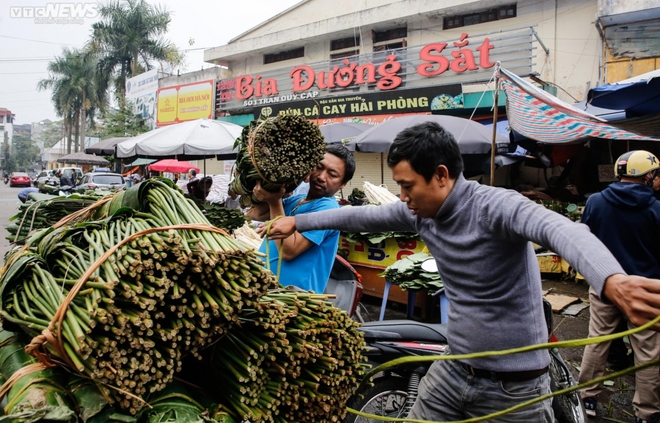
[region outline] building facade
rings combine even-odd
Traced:
[[[596,26],[602,38],[602,82],[609,83],[620,81],[648,72],[660,69],[660,39],[657,35],[660,30],[660,0],[629,0],[624,2],[615,0],[598,0],[598,8]]]
[[[205,51],[205,61],[225,68],[216,92],[216,116],[266,116],[287,110],[303,114],[321,124],[345,121],[376,123],[406,113],[445,113],[475,118],[492,116],[495,63],[521,76],[533,78],[545,85],[559,87],[556,96],[570,103],[583,100],[589,88],[598,84],[603,73],[601,69],[602,47],[600,35],[594,23],[599,5],[595,0],[561,0],[523,1],[483,0],[475,1],[391,0],[305,0],[222,45]],[[356,153],[358,168],[353,183],[346,188],[361,187],[364,180],[376,183],[389,183],[382,154]]]

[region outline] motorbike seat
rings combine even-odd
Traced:
[[[405,320],[390,320],[369,322],[365,322],[363,326],[358,329],[364,332],[365,338],[370,339],[393,340],[404,340],[447,343],[447,325],[438,323],[424,323],[411,320]]]

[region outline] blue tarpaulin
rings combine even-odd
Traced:
[[[660,70],[656,70],[641,75],[611,84],[607,84],[591,89],[588,94],[587,102],[592,105],[603,108],[625,110],[627,117],[637,117],[655,113],[660,113]]]

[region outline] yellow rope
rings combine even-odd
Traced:
[[[272,225],[275,221],[283,217],[284,216],[277,216],[266,223],[267,227],[266,232],[266,257],[267,269],[272,272],[270,265],[270,247],[269,249],[270,242],[269,238]],[[276,277],[279,283],[280,278],[282,259],[282,253],[284,241],[282,239],[282,243],[278,249],[278,263]]]
[[[392,360],[377,366],[368,372],[363,379],[356,392],[360,392],[366,383],[376,374],[389,368],[408,363],[432,361],[470,359],[521,353],[543,349],[577,347],[604,342],[634,334],[647,329],[660,322],[660,316],[643,325],[620,333],[589,338],[532,345],[513,349],[496,351],[487,351],[467,354],[451,355],[410,356]],[[619,377],[642,369],[660,364],[660,359],[656,359],[628,369],[606,375],[593,380],[533,399],[504,410],[484,416],[458,421],[451,423],[474,423],[498,417],[547,399],[570,392],[611,379]],[[406,418],[396,418],[380,416],[360,412],[351,408],[347,408],[348,412],[375,420],[398,422],[423,423],[440,423],[431,421]]]

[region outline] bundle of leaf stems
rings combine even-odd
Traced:
[[[280,190],[281,186],[286,186],[287,192],[291,192],[322,160],[325,153],[326,144],[318,126],[301,115],[283,114],[262,120],[255,120],[245,127],[237,143],[238,151],[235,166],[235,176],[229,187],[241,196],[240,205],[245,208],[259,201],[251,194],[258,181],[264,189],[275,192]]]
[[[118,402],[120,407],[134,414],[144,405],[143,397],[163,389],[181,368],[181,359],[185,354],[199,355],[201,350],[222,336],[238,319],[237,315],[243,307],[252,307],[267,290],[277,286],[276,280],[255,254],[208,224],[196,206],[182,197],[179,192],[159,183],[154,183],[144,190],[146,211],[131,212],[121,208],[104,221],[79,222],[75,225],[37,232],[26,241],[27,248],[11,257],[0,283],[1,314],[5,324],[15,324],[34,338],[31,350],[44,352],[50,359],[94,380],[107,396]],[[165,230],[159,228],[187,223],[186,230]],[[68,292],[75,287],[79,290],[69,303],[64,305]],[[47,329],[55,339],[43,339],[42,332]],[[61,320],[54,319],[63,306],[65,310]]]
[[[364,343],[361,332],[356,330],[358,325],[343,311],[333,306],[326,295],[294,291],[278,290],[264,295],[254,307],[244,309],[239,317],[239,327],[229,332],[202,359],[203,368],[212,370],[206,373],[198,372],[194,382],[213,387],[217,400],[237,421],[266,422],[328,422],[341,420],[345,414],[345,403],[361,380],[365,367],[362,354]],[[210,379],[200,380],[203,375]],[[223,383],[214,383],[221,378]]]
[[[95,202],[99,198],[85,196],[73,195],[69,197],[59,197],[36,201],[29,201],[20,205],[18,213],[8,220],[15,223],[6,227],[9,234],[6,239],[19,245],[21,245],[32,230],[47,228],[53,225],[65,216],[88,206]]]

